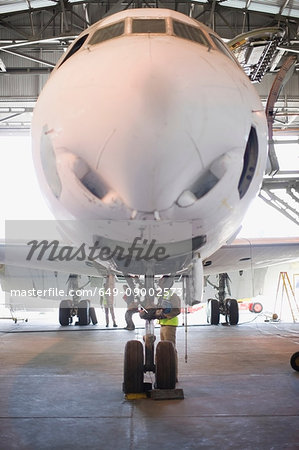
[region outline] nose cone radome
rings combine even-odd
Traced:
[[[238,68],[227,58],[223,56],[219,67],[217,52],[181,39],[168,38],[164,41],[146,38],[132,37],[113,40],[106,44],[76,55],[58,69],[47,85],[39,103],[34,127],[37,131],[37,141],[43,127],[47,126],[55,153],[65,149],[83,160],[92,171],[131,209],[146,212],[160,211],[170,208],[179,197],[215,159],[235,148],[244,149],[250,128],[251,105],[247,105],[238,87]],[[59,91],[59,103],[53,105],[53,98],[57,97]]]
[[[131,209],[146,212],[152,212],[156,210],[163,210],[171,207],[186,185],[186,180],[193,179],[202,170],[202,163],[194,145],[187,133],[181,133],[176,129],[167,125],[160,130],[155,127],[147,127],[148,123],[139,119],[136,127],[129,132],[122,127],[114,132],[101,157],[97,169],[101,175],[115,191],[119,193],[124,203]]]

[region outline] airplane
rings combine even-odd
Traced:
[[[154,303],[157,290],[157,280],[166,275],[183,281],[184,301],[190,305],[201,300],[203,288],[203,275],[215,270],[225,274],[225,265],[236,268],[255,264],[267,264],[277,258],[293,259],[299,256],[299,238],[293,242],[233,244],[248,206],[260,189],[267,162],[267,125],[263,107],[256,91],[229,49],[215,32],[194,19],[172,10],[148,8],[124,10],[105,18],[83,31],[57,63],[36,104],[32,124],[33,157],[39,184],[57,221],[55,225],[63,239],[46,239],[47,231],[39,224],[35,227],[22,225],[21,235],[26,244],[8,243],[0,247],[0,262],[8,275],[13,266],[22,267],[21,279],[26,271],[50,271],[69,275],[68,283],[78,287],[78,276],[83,273],[93,279],[106,277],[110,281],[114,275],[124,276],[132,290],[138,281],[144,286],[146,298]],[[68,325],[76,314],[80,325],[87,325],[94,314],[88,301],[74,296],[71,300],[61,300],[59,314],[61,325]],[[229,324],[238,324],[238,307],[236,299],[223,299],[209,301],[208,319],[211,324],[219,324],[219,315],[224,314]],[[143,381],[143,350],[133,341],[129,341],[125,358],[129,378],[137,371],[136,392]],[[165,386],[173,388],[173,372]],[[165,364],[161,358],[155,363],[161,368]],[[255,260],[253,253],[256,249],[260,250]]]

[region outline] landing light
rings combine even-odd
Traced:
[[[178,206],[183,207],[187,207],[193,205],[197,199],[195,195],[189,190],[185,190],[180,196],[177,201]]]

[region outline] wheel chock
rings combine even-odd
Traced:
[[[184,394],[183,389],[177,388],[175,389],[154,389],[149,392],[150,396],[151,399],[156,400],[180,400],[184,399]]]
[[[125,399],[128,400],[133,400],[144,399],[148,398],[147,394],[145,392],[143,393],[129,393],[125,394]]]

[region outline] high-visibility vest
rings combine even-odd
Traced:
[[[178,326],[179,322],[178,316],[175,316],[175,317],[167,319],[168,318],[163,319],[159,319],[159,324],[161,325],[174,326]]]
[[[111,299],[108,295],[104,294],[106,295],[103,295],[103,306],[106,308],[110,307],[108,306],[113,306],[113,300],[111,300]]]
[[[173,326],[178,326],[179,322],[178,316],[174,316],[176,317],[161,319],[159,319],[159,323],[160,325]],[[168,293],[163,296],[163,299],[168,300],[172,299],[170,293]]]

